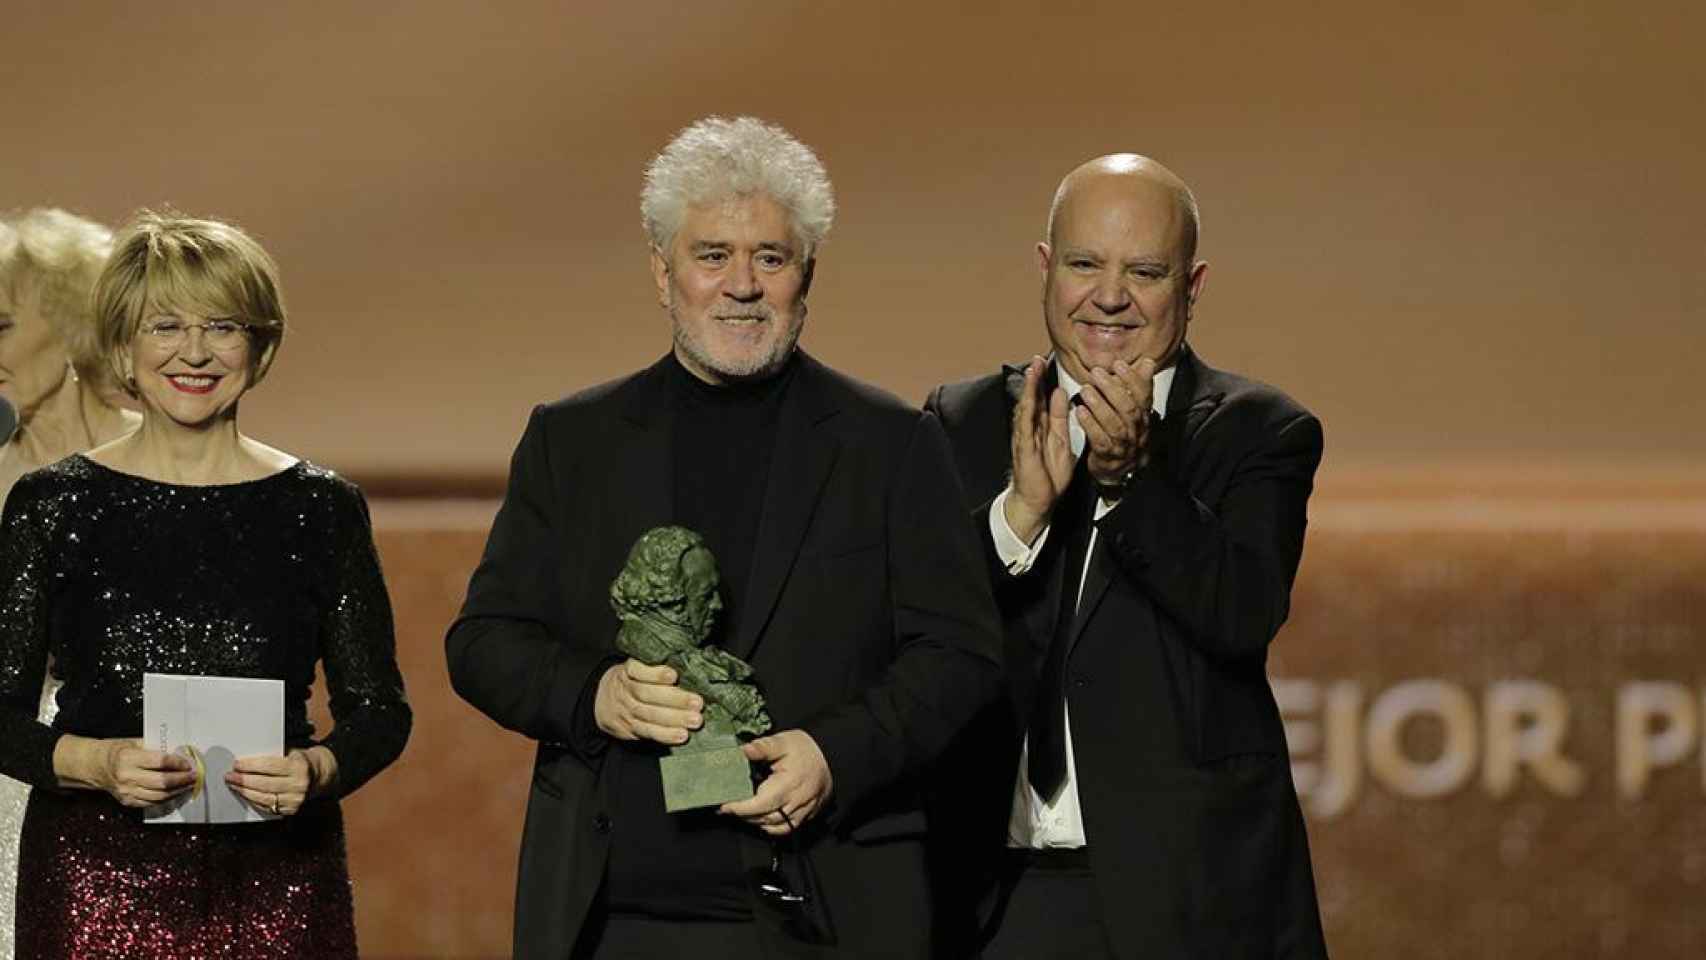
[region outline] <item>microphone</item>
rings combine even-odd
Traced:
[[[0,445],[8,443],[18,424],[18,417],[15,407],[4,397],[0,395]]]

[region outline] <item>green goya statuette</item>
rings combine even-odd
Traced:
[[[698,533],[675,525],[653,528],[638,539],[610,589],[612,607],[622,623],[615,644],[623,654],[651,665],[668,665],[677,672],[679,686],[703,697],[702,725],[685,744],[671,748],[671,755],[660,759],[666,809],[672,812],[722,804],[752,796],[751,768],[740,748],[741,738],[763,735],[772,727],[763,698],[750,679],[754,673],[748,664],[720,647],[706,644],[722,606],[715,558]]]

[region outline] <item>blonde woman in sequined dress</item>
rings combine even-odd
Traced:
[[[0,506],[18,477],[25,472],[111,440],[136,428],[141,417],[121,407],[109,366],[98,354],[89,293],[110,249],[111,234],[104,226],[58,209],[35,209],[19,215],[0,216],[0,393],[20,414],[20,426],[8,442],[0,443]],[[0,777],[0,960],[15,960],[13,928],[19,833],[29,787],[10,778]],[[39,720],[52,721],[57,684],[50,677],[40,693]]]
[[[267,374],[284,333],[285,317],[274,262],[253,239],[229,224],[144,212],[121,231],[93,291],[101,351],[144,414],[136,432],[25,475],[13,486],[0,530],[0,774],[34,784],[21,831],[15,942],[19,956],[84,960],[175,960],[179,958],[353,960],[358,952],[340,801],[397,759],[412,722],[395,656],[392,616],[364,500],[354,484],[238,431],[238,402]],[[142,810],[193,788],[196,775],[187,759],[142,745],[142,677],[148,672],[279,679],[285,684],[284,756],[239,757],[223,782],[268,818],[259,824],[149,825]],[[50,654],[63,684],[53,724],[36,721],[32,685]],[[335,727],[318,735],[308,717],[307,700],[322,667]]]

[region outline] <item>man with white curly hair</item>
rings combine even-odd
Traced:
[[[755,119],[710,117],[685,128],[648,166],[640,203],[659,302],[671,320],[673,349],[650,368],[535,409],[512,461],[508,492],[446,648],[456,690],[486,715],[539,743],[521,855],[514,947],[517,958],[693,955],[698,960],[762,956],[927,957],[933,917],[925,869],[921,776],[954,736],[1001,688],[998,617],[945,437],[936,419],[826,367],[797,348],[818,253],[836,212],[831,186],[817,155],[783,129]],[[709,641],[752,664],[775,725],[744,748],[759,781],[751,799],[700,810],[666,813],[657,759],[704,723],[702,698],[679,687],[674,670],[622,657],[607,590],[639,535],[665,524],[696,530],[717,559],[722,610]]]
[[[642,219],[651,242],[651,264],[660,299],[673,320],[676,351],[685,365],[702,379],[756,380],[775,375],[792,353],[804,323],[816,252],[833,220],[835,205],[827,174],[811,150],[779,128],[748,117],[730,121],[713,118],[687,128],[649,165],[641,200]],[[729,253],[701,234],[710,225],[749,234],[755,242],[754,272],[731,287],[722,283]]]

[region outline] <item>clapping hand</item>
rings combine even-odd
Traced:
[[[1141,356],[1134,364],[1116,361],[1112,370],[1097,367],[1091,370],[1091,382],[1083,385],[1080,395],[1082,403],[1076,415],[1086,435],[1089,474],[1098,484],[1105,487],[1117,487],[1146,462],[1151,420],[1155,361]]]
[[[1013,480],[1004,510],[1008,527],[1026,543],[1032,543],[1047,523],[1054,506],[1070,482],[1075,463],[1070,440],[1067,394],[1057,386],[1046,400],[1042,395],[1041,380],[1047,362],[1038,355],[1027,366],[1012,425],[1011,444]]]

